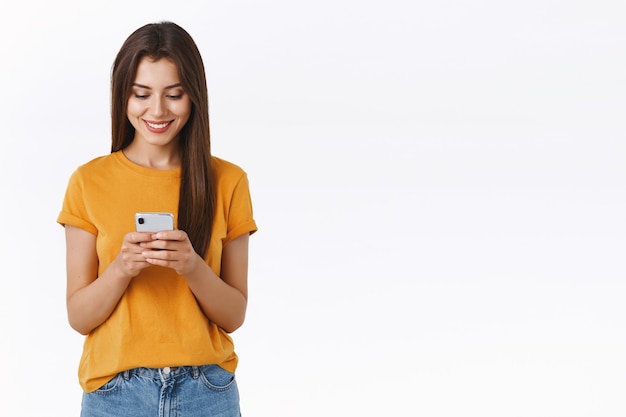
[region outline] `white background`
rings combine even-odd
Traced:
[[[250,298],[247,322],[234,336],[241,360],[238,375],[244,416],[561,416],[626,417],[625,193],[626,9],[621,1],[542,0],[514,1],[344,1],[132,1],[134,2],[22,1],[3,8],[0,111],[2,222],[0,330],[2,415],[20,416],[78,416],[81,394],[75,375],[83,339],[69,328],[65,314],[64,238],[56,221],[69,175],[79,164],[110,151],[109,76],[112,60],[126,37],[142,24],[165,19],[182,24],[197,41],[207,68],[214,154],[241,165],[249,174],[259,232],[251,238]]]

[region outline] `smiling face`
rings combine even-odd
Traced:
[[[151,145],[165,147],[177,146],[179,133],[189,119],[191,112],[191,100],[181,86],[176,66],[173,62],[167,59],[160,59],[155,61],[145,57],[139,63],[136,76],[127,105],[127,116],[130,122],[135,129],[134,145]]]

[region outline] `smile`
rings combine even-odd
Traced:
[[[172,122],[155,123],[146,121],[144,122],[148,125],[147,126],[153,129],[163,129],[167,127]]]

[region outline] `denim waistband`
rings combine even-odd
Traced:
[[[127,381],[131,375],[147,378],[150,378],[160,380],[164,380],[188,374],[190,373],[194,379],[198,378],[200,374],[202,366],[181,366],[177,367],[151,368],[140,367],[131,369],[121,372],[122,375]],[[204,365],[208,367],[212,365]]]

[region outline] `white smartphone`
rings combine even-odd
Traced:
[[[172,213],[164,212],[139,212],[135,214],[135,223],[137,232],[157,232],[167,230],[174,230],[174,217]]]

